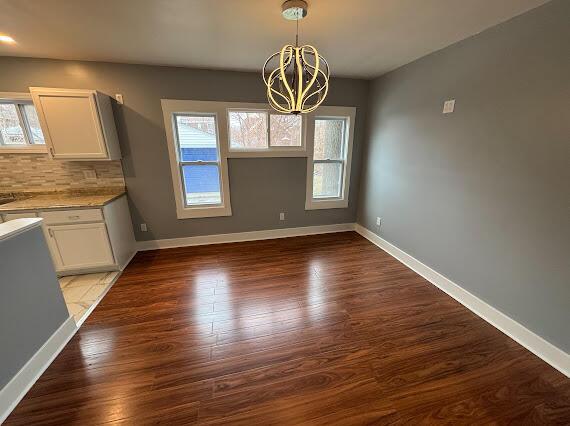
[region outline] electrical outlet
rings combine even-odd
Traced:
[[[279,216],[280,221],[284,221],[285,219],[285,213],[283,212],[281,212]]]
[[[454,111],[455,99],[451,99],[444,102],[443,110],[443,114],[453,113]]]
[[[382,219],[379,217],[377,217],[376,220],[376,224],[377,226],[381,226]]]
[[[123,95],[121,94],[116,94],[115,96],[115,100],[116,98],[117,103],[122,105],[124,103],[123,99]]]
[[[85,179],[96,179],[97,177],[96,171],[92,169],[88,170],[84,170],[83,173]]]
[[[145,223],[141,223],[140,226],[141,231],[143,232],[147,232],[147,224]]]

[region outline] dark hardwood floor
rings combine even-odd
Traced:
[[[6,424],[168,424],[219,423],[251,425],[384,424],[450,423],[455,424],[570,424],[570,380],[475,315],[409,269],[353,232],[295,238],[153,251],[139,253],[88,320],[9,417]]]

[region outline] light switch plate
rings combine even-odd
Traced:
[[[443,110],[443,114],[446,114],[454,112],[455,99],[451,99],[444,102]]]
[[[285,214],[286,213],[282,212],[280,214],[280,221],[284,221],[285,219]]]

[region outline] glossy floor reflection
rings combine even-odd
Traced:
[[[570,381],[409,269],[353,232],[295,238],[140,252],[85,323],[8,419],[6,424],[195,424],[374,424],[461,423],[473,424],[570,423]]]

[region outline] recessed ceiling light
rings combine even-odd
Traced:
[[[15,43],[15,41],[12,37],[5,35],[0,35],[0,42],[12,44],[13,43]]]

